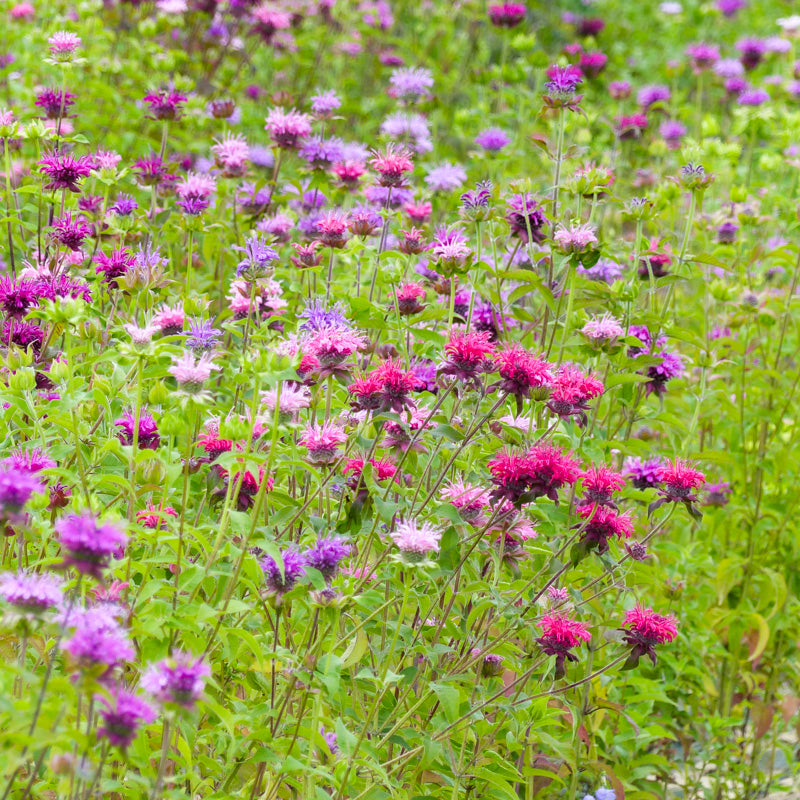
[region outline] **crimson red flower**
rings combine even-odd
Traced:
[[[584,642],[588,642],[592,637],[583,624],[562,614],[556,613],[543,616],[538,624],[542,631],[542,636],[536,639],[545,654],[556,656],[555,677],[562,678],[565,673],[565,660],[578,661],[577,656],[570,651]]]
[[[654,647],[658,644],[671,643],[677,637],[677,619],[671,615],[661,615],[649,608],[638,605],[627,612],[621,629],[624,633],[623,640],[632,647],[631,652],[623,668],[628,669],[636,667],[641,657],[647,655],[655,666],[657,659]]]

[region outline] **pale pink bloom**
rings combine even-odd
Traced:
[[[193,172],[189,172],[185,178],[175,187],[176,194],[183,200],[194,198],[199,199],[206,199],[216,191],[216,181],[212,176]]]
[[[49,37],[48,42],[50,52],[54,59],[58,61],[70,61],[73,56],[81,44],[81,39],[74,33],[64,31],[60,31]]]
[[[335,460],[338,455],[338,447],[347,440],[347,436],[343,429],[333,423],[327,422],[321,425],[308,425],[298,440],[299,444],[308,450],[311,460],[316,463],[327,464]]]
[[[216,165],[222,170],[224,175],[228,177],[236,177],[244,174],[249,160],[250,148],[242,134],[227,134],[222,141],[215,140],[217,143],[211,149],[215,156]]]
[[[567,228],[560,224],[554,235],[554,239],[563,253],[580,253],[598,244],[594,229],[588,223]]]
[[[421,556],[426,555],[431,552],[438,551],[442,533],[440,529],[427,522],[419,523],[413,520],[399,522],[390,537],[399,549],[404,553]]]
[[[293,383],[283,382],[280,388],[279,410],[281,413],[294,414],[301,410],[310,406],[310,391],[304,386]],[[261,392],[261,401],[263,406],[270,411],[274,411],[278,402],[278,388]]]
[[[121,155],[113,151],[98,150],[94,155],[94,160],[100,169],[115,170],[121,159]]]
[[[139,327],[133,324],[124,324],[124,328],[131,338],[132,343],[137,346],[141,345],[145,345],[151,342],[153,337],[160,329],[151,324],[144,327]]]
[[[181,388],[190,393],[197,393],[210,376],[212,371],[221,368],[213,363],[213,357],[205,352],[196,362],[193,354],[187,351],[178,359],[174,361],[173,366],[168,369],[169,373],[173,375]]]

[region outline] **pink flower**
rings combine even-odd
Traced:
[[[427,522],[418,523],[415,519],[398,523],[394,531],[389,536],[407,559],[413,562],[423,560],[429,553],[438,551],[442,533],[440,529]]]
[[[487,490],[479,486],[464,482],[460,477],[441,490],[440,496],[443,501],[450,502],[457,510],[460,516],[467,522],[474,522],[489,503],[489,494]]]
[[[150,501],[148,500],[146,510],[141,510],[136,513],[136,521],[140,524],[149,529],[163,529],[166,525],[166,516],[177,517],[178,513],[175,509],[169,506],[163,507],[164,506],[157,507]]]
[[[553,446],[547,445],[537,445],[525,454],[501,453],[489,462],[489,469],[496,487],[491,496],[495,499],[506,499],[516,505],[546,496],[558,504],[558,490],[564,486],[574,484],[582,474],[579,463],[568,454]]]
[[[604,466],[598,467],[592,466],[582,476],[582,483],[585,494],[582,503],[595,503],[601,505],[614,505],[611,499],[613,493],[622,489],[625,485],[625,479],[622,474],[613,471]]]
[[[604,390],[603,382],[592,375],[587,375],[574,365],[567,364],[560,367],[553,381],[552,390],[547,406],[553,413],[562,418],[576,416],[579,427],[585,425],[587,420],[588,401],[602,394]]]
[[[407,316],[419,313],[424,309],[425,305],[419,302],[420,298],[424,298],[426,293],[424,288],[419,283],[405,283],[395,289],[395,295],[397,299],[397,304],[400,315]]]
[[[175,360],[169,369],[169,373],[174,376],[180,388],[191,394],[198,394],[210,376],[212,371],[221,368],[214,364],[213,357],[204,352],[197,361],[191,352],[186,351],[179,359]]]
[[[478,391],[481,387],[479,379],[480,374],[495,371],[496,365],[492,356],[496,350],[489,331],[454,331],[444,349],[448,359],[438,369],[439,374],[451,376],[462,382],[469,383]]]
[[[657,658],[654,647],[658,644],[670,643],[677,637],[677,619],[671,615],[661,615],[648,608],[637,605],[626,613],[622,629],[624,633],[623,640],[633,647],[624,668],[629,669],[637,666],[641,656],[647,655],[655,666]]]
[[[522,399],[529,397],[537,390],[551,385],[554,379],[550,364],[534,356],[517,343],[508,344],[503,350],[496,353],[495,359],[499,373],[502,379],[492,389],[500,389],[515,396],[517,403],[517,414],[522,411]]]
[[[81,40],[76,34],[69,32],[61,31],[54,34],[48,38],[48,43],[51,54],[55,60],[64,62],[72,60],[72,57],[81,45]]]
[[[220,168],[225,177],[239,177],[245,174],[250,154],[250,148],[242,134],[226,134],[222,141],[214,140],[218,143],[210,148],[214,154],[216,166]]]
[[[408,152],[404,149],[397,147],[393,144],[389,144],[383,153],[375,152],[370,164],[379,175],[379,182],[381,186],[390,187],[399,187],[403,185],[405,180],[404,173],[413,171],[413,163]]]
[[[598,242],[593,228],[588,223],[567,228],[560,224],[554,235],[554,240],[563,254],[576,254],[583,253],[590,249],[594,249]]]
[[[599,344],[612,344],[624,331],[618,320],[607,312],[601,317],[592,317],[586,322],[581,330],[582,334],[588,338],[591,342]]]
[[[279,147],[287,149],[297,149],[303,140],[311,134],[311,117],[294,109],[287,111],[280,108],[273,108],[265,119],[265,128],[273,140]]]
[[[338,446],[347,441],[347,436],[343,429],[333,423],[327,422],[320,425],[308,425],[299,438],[298,443],[308,450],[310,459],[313,463],[322,464],[329,464],[338,457]]]
[[[396,480],[397,466],[389,459],[378,459],[370,458],[368,462],[372,467],[372,472],[378,482],[392,478]],[[347,461],[342,474],[354,473],[349,483],[353,488],[358,485],[365,463],[364,458],[355,458]]]
[[[581,505],[578,509],[578,515],[588,521],[579,523],[575,527],[581,530],[580,551],[576,551],[577,555],[582,556],[595,548],[600,555],[609,550],[609,541],[613,536],[618,539],[629,538],[633,534],[634,528],[632,521],[627,515],[620,514],[611,508],[597,504]]]
[[[345,234],[349,222],[348,215],[338,210],[332,210],[323,215],[316,223],[316,227],[319,232],[319,238],[323,245],[335,249],[339,249],[343,248],[347,240]]]
[[[588,642],[592,637],[583,624],[560,613],[544,615],[538,624],[542,631],[542,636],[536,639],[545,655],[556,655],[555,678],[562,678],[565,673],[565,660],[577,661],[577,656],[570,651],[576,647],[580,646],[581,642]]]

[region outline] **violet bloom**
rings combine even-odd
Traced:
[[[581,266],[576,267],[576,272],[589,280],[611,284],[622,277],[622,266],[608,258],[601,258],[592,267],[587,269]]]
[[[461,187],[467,178],[465,170],[459,165],[445,163],[430,169],[424,180],[432,192],[452,192]]]
[[[327,170],[342,159],[343,141],[337,137],[324,138],[321,136],[312,136],[305,140],[299,151],[299,156],[315,169]]]
[[[485,150],[494,153],[499,152],[512,142],[506,132],[499,128],[488,128],[483,131],[475,138],[474,142]]]
[[[99,738],[106,738],[112,745],[124,750],[131,744],[142,724],[149,724],[155,720],[157,714],[148,703],[137,695],[120,688],[116,688],[112,691],[110,699],[103,696],[99,697],[100,704],[99,713],[102,719],[102,724],[97,731]]]
[[[694,71],[698,73],[714,66],[720,57],[719,49],[716,46],[701,42],[690,44],[686,49],[686,53],[689,57]]]
[[[64,551],[64,566],[73,566],[82,574],[101,579],[103,570],[108,567],[111,556],[120,551],[125,546],[128,537],[119,528],[107,523],[101,523],[88,509],[76,514],[71,514],[58,521],[55,525],[59,543]]]
[[[288,548],[281,553],[282,565],[279,565],[273,557],[267,555],[261,560],[260,564],[265,576],[265,582],[269,590],[279,596],[289,591],[296,586],[300,579],[305,573],[306,558],[294,548]]]
[[[15,521],[33,493],[42,493],[45,489],[39,479],[29,472],[4,466],[0,471],[0,516],[7,521]]]
[[[423,99],[430,97],[430,90],[433,85],[434,81],[431,71],[423,68],[400,68],[393,71],[389,81],[390,85],[388,91],[389,96],[402,100],[411,101]]]
[[[330,90],[316,94],[311,99],[311,109],[313,114],[320,119],[328,117],[341,106],[341,101],[335,91]]]
[[[668,145],[669,149],[674,150],[680,148],[682,139],[686,135],[687,129],[681,122],[674,120],[670,120],[665,122],[660,126],[659,133]]]
[[[497,27],[508,28],[513,28],[520,24],[524,19],[526,14],[526,6],[521,3],[513,3],[506,2],[502,3],[489,5],[488,12],[491,23]]]
[[[137,438],[138,449],[146,449],[155,450],[160,446],[160,437],[155,419],[143,410],[140,410],[138,422],[138,434]],[[137,426],[135,416],[132,411],[126,411],[123,416],[113,421],[115,425],[121,429],[117,434],[121,443],[127,446],[132,446],[134,441],[134,435]]]
[[[186,334],[185,346],[194,353],[207,353],[212,351],[216,346],[222,334],[220,330],[213,327],[213,323],[208,320],[200,320],[195,318],[190,321],[189,331]]]
[[[738,97],[737,100],[738,105],[756,107],[762,105],[770,100],[769,94],[764,89],[749,89],[741,92]]]
[[[102,668],[104,672],[132,659],[135,654],[125,631],[114,617],[113,610],[101,606],[87,609],[73,611],[65,622],[67,626],[74,627],[74,634],[61,645],[62,649],[69,654],[73,663],[82,670]]]
[[[576,112],[582,97],[576,94],[577,89],[583,80],[583,75],[577,67],[570,65],[564,67],[557,65],[551,65],[547,71],[548,80],[544,83],[545,93],[543,100],[549,108],[561,108]]]
[[[320,538],[315,545],[304,554],[307,565],[316,569],[320,572],[328,584],[337,573],[341,561],[350,554],[350,546],[342,537],[332,537],[330,538]]]
[[[637,457],[629,457],[625,459],[622,470],[622,474],[629,478],[631,483],[636,489],[643,490],[659,487],[660,482],[659,473],[665,462],[659,457],[655,456],[644,459]]]
[[[637,101],[641,107],[645,110],[649,109],[653,105],[657,103],[667,103],[671,97],[671,92],[668,86],[660,85],[651,85],[641,88],[637,94]]]
[[[47,119],[59,119],[68,115],[69,107],[74,104],[76,95],[70,92],[54,89],[45,89],[38,94],[34,104],[44,110]]]
[[[506,214],[506,219],[510,227],[512,236],[516,236],[524,243],[528,243],[529,239],[536,244],[543,242],[546,235],[543,228],[549,222],[542,208],[531,193],[513,194],[508,200],[508,210]]]
[[[206,679],[211,673],[210,668],[202,662],[202,658],[194,658],[188,654],[179,652],[170,657],[150,666],[141,678],[141,686],[159,702],[168,705],[174,705],[187,710],[192,710],[203,692]]]
[[[762,61],[767,50],[766,43],[760,39],[750,38],[745,38],[740,40],[736,43],[736,47],[740,54],[740,60],[745,70],[750,71],[756,68]]]
[[[0,576],[0,595],[7,603],[23,613],[37,614],[57,608],[63,599],[62,590],[62,582],[58,577],[48,573],[5,573]]]
[[[236,273],[239,278],[243,277],[249,280],[253,280],[269,273],[271,263],[278,258],[278,253],[261,239],[252,236],[246,240],[244,247],[234,246],[234,249],[245,254],[243,259],[238,263]]]
[[[109,208],[110,212],[122,217],[129,216],[140,207],[138,203],[132,196],[125,194],[119,194],[116,198],[114,202]]]

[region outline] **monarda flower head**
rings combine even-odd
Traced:
[[[40,171],[45,177],[44,191],[68,190],[74,193],[80,193],[79,181],[91,174],[95,164],[92,157],[87,155],[75,157],[67,153],[53,153],[46,156],[36,163],[41,167]]]
[[[142,677],[141,682],[142,688],[162,704],[176,706],[185,710],[192,710],[203,692],[206,679],[211,673],[210,668],[199,658],[195,658],[185,653],[178,652],[170,658],[161,661],[149,667]]]
[[[390,143],[382,153],[375,151],[369,164],[378,174],[379,184],[384,187],[397,188],[404,186],[405,182],[405,173],[413,171],[413,162],[408,152],[404,149]]]
[[[155,419],[143,410],[140,410],[138,421],[138,436],[134,436],[137,429],[135,413],[131,411],[126,411],[123,416],[113,421],[114,425],[121,428],[117,435],[121,443],[131,447],[136,437],[138,449],[144,449],[157,450],[160,444],[160,437]]]
[[[659,644],[671,643],[677,637],[677,619],[671,615],[661,615],[649,608],[637,605],[626,613],[623,625],[623,639],[632,649],[623,669],[631,669],[637,666],[642,656],[649,656],[654,666],[657,661],[655,646]]]
[[[113,608],[98,606],[89,609],[75,610],[66,621],[66,625],[75,629],[72,637],[62,643],[62,649],[68,653],[73,664],[83,671],[99,671],[104,674],[134,657],[135,652],[130,643],[126,632],[115,618]]]
[[[81,44],[81,39],[75,33],[64,31],[59,31],[48,37],[48,48],[54,61],[63,62],[67,62],[71,61]]]
[[[7,603],[15,608],[18,613],[25,615],[37,615],[57,608],[63,600],[62,587],[62,581],[58,577],[48,573],[5,573],[0,576],[0,596]]]
[[[598,467],[592,466],[582,475],[582,483],[584,494],[579,505],[591,504],[604,505],[614,507],[613,494],[623,489],[625,485],[625,479],[623,475],[604,466]]]
[[[517,26],[524,20],[526,13],[526,6],[521,3],[507,3],[493,4],[489,6],[488,11],[489,18],[492,24],[498,27],[511,29]]]
[[[182,108],[182,104],[187,100],[186,96],[172,90],[163,89],[150,93],[144,96],[143,101],[148,105],[152,115],[152,119],[166,121],[174,120],[179,118]]]
[[[489,391],[501,390],[515,397],[517,402],[517,414],[521,413],[524,398],[535,397],[539,390],[544,390],[543,397],[549,395],[549,387],[553,384],[554,376],[549,363],[534,356],[517,343],[511,343],[495,354],[495,360],[501,380],[489,387]]]
[[[320,538],[315,545],[304,553],[306,564],[320,572],[327,584],[336,576],[341,561],[350,554],[351,547],[342,537],[331,537],[329,538]]]
[[[559,224],[553,238],[560,252],[566,255],[576,256],[584,266],[591,266],[596,262],[598,254],[598,240],[595,234],[595,230],[589,223],[567,227]],[[593,258],[587,258],[587,255],[593,255]]]
[[[588,642],[592,636],[583,624],[562,614],[554,613],[543,616],[538,625],[542,631],[542,635],[536,640],[545,654],[556,656],[555,675],[556,679],[564,677],[565,671],[565,660],[578,661],[577,656],[571,651],[583,642]]]
[[[309,460],[316,464],[329,464],[337,459],[339,455],[339,446],[347,442],[347,435],[341,427],[329,422],[321,424],[309,425],[298,439],[298,443],[308,450]]]
[[[402,316],[410,316],[419,313],[424,310],[425,306],[420,300],[425,297],[426,293],[424,287],[416,283],[405,283],[390,292],[390,296],[394,295],[396,299],[398,313]]]
[[[127,542],[127,535],[113,524],[100,522],[90,511],[86,510],[79,513],[69,515],[58,521],[55,526],[59,542],[64,552],[64,567],[73,566],[82,574],[102,580],[103,572],[109,565],[111,556],[122,550]]]
[[[662,485],[658,490],[660,498],[651,504],[647,512],[651,513],[663,504],[670,502],[683,503],[691,516],[698,518],[702,516],[698,509],[693,505],[699,498],[696,492],[705,482],[705,475],[686,462],[680,459],[676,459],[659,468],[656,477]]]
[[[653,488],[657,488],[660,482],[659,473],[664,464],[663,460],[658,457],[653,457],[645,459],[637,457],[629,457],[625,459],[623,466],[622,474],[630,478],[632,486],[637,489],[642,490]]]
[[[414,101],[430,97],[430,91],[434,83],[433,75],[429,69],[408,67],[393,70],[389,80],[389,88],[386,93],[391,97],[406,101]]]
[[[110,697],[101,696],[98,698],[100,703],[99,712],[102,722],[97,731],[99,737],[108,740],[110,744],[124,751],[133,741],[139,729],[143,725],[152,723],[156,717],[156,713],[146,701],[135,694],[117,687],[112,692]]]
[[[553,378],[551,393],[546,405],[550,411],[563,419],[575,417],[579,426],[586,425],[587,419],[588,401],[601,395],[604,390],[603,382],[592,375],[587,375],[574,365],[567,364],[560,367]]]
[[[466,483],[460,478],[451,482],[441,490],[440,497],[443,502],[448,502],[454,507],[465,522],[472,523],[481,517],[483,510],[489,505],[489,492],[484,488],[474,484]]]
[[[76,95],[70,92],[66,91],[51,89],[45,89],[38,94],[34,104],[43,109],[48,119],[59,119],[68,115],[68,111],[75,101]]]
[[[226,134],[222,141],[216,140],[216,144],[211,147],[214,157],[216,166],[225,177],[240,177],[245,174],[250,155],[250,148],[245,138],[240,134]]]
[[[268,114],[265,121],[265,129],[278,147],[285,149],[297,149],[311,133],[311,117],[294,109],[287,111],[281,108],[274,108]]]
[[[580,69],[572,65],[565,66],[553,65],[546,70],[548,79],[545,83],[545,93],[543,99],[546,106],[553,109],[565,109],[577,112],[582,96],[576,94],[576,90],[583,80],[583,76]]]
[[[478,183],[475,189],[463,193],[460,198],[461,202],[460,214],[471,221],[476,222],[484,221],[490,218],[492,210],[491,202],[492,200],[493,184],[489,179]]]
[[[446,359],[439,367],[438,374],[453,377],[459,382],[467,384],[476,390],[481,388],[480,375],[495,371],[497,367],[493,357],[495,346],[488,331],[454,331],[444,348]]]
[[[129,252],[126,248],[122,247],[114,250],[108,253],[100,252],[95,257],[95,270],[97,275],[101,276],[101,280],[110,288],[114,289],[118,288],[118,283],[117,279],[127,274],[130,268],[134,265],[136,260],[134,255]]]
[[[397,480],[397,468],[393,461],[389,459],[378,459],[370,458],[367,462],[371,467],[372,473],[376,481],[380,482],[391,479]],[[355,458],[347,461],[343,471],[344,475],[352,474],[348,481],[348,485],[355,489],[361,482],[361,478],[365,465],[365,460],[362,458]]]
[[[613,346],[618,338],[623,334],[624,330],[618,319],[607,312],[601,317],[592,317],[586,322],[581,330],[581,332],[591,344],[600,348]]]
[[[281,565],[271,556],[267,555],[261,560],[260,564],[264,574],[266,586],[270,592],[279,597],[294,588],[305,574],[306,558],[294,548],[291,547],[281,552]]]
[[[29,471],[4,465],[0,469],[0,518],[9,522],[14,522],[18,519],[26,504],[34,493],[44,493],[44,485],[34,474]]]
[[[542,243],[545,238],[544,228],[547,224],[548,220],[541,207],[532,194],[528,193],[513,194],[508,200],[506,218],[512,235],[518,238],[524,243],[532,242],[538,244]]]
[[[720,53],[718,47],[702,42],[697,42],[689,45],[686,49],[686,54],[690,59],[693,71],[697,74],[713,67],[720,58]]]
[[[176,380],[180,389],[189,394],[195,394],[199,393],[210,376],[212,371],[220,369],[214,362],[211,356],[204,352],[197,361],[195,357],[191,352],[184,352],[181,357],[174,360],[168,371]]]
[[[629,538],[633,533],[633,524],[629,517],[616,511],[612,508],[597,504],[590,504],[578,506],[578,515],[584,520],[572,527],[580,532],[580,539],[572,548],[571,556],[573,564],[578,563],[588,552],[595,550],[601,555],[609,550],[609,541],[612,537],[620,540]]]
[[[524,453],[520,454],[504,452],[489,461],[488,465],[495,487],[490,496],[496,500],[505,499],[517,506],[544,496],[558,504],[558,490],[564,486],[574,484],[582,475],[580,464],[569,455],[556,447],[548,445],[539,445]]]
[[[348,391],[352,397],[351,404],[356,411],[393,411],[400,414],[406,407],[413,406],[413,401],[407,396],[416,389],[417,379],[414,373],[404,371],[399,364],[390,359],[386,361],[362,379],[356,381],[348,386]]]
[[[176,180],[176,176],[169,171],[167,166],[157,154],[151,154],[150,156],[141,158],[134,163],[133,170],[137,174],[137,178],[140,184],[144,186],[159,186],[169,184]]]
[[[250,236],[245,242],[245,247],[234,246],[234,249],[244,254],[237,267],[236,276],[252,281],[270,275],[272,271],[272,263],[278,259],[278,253],[264,241],[255,236]]]
[[[425,561],[430,554],[439,550],[439,544],[442,534],[442,530],[428,522],[419,522],[415,520],[399,521],[394,530],[389,534],[391,539],[401,552],[401,558],[407,563],[413,564]]]
[[[319,241],[325,246],[334,249],[340,249],[344,247],[347,240],[346,233],[349,223],[349,218],[346,213],[336,210],[331,210],[318,219],[315,224],[318,232]]]

